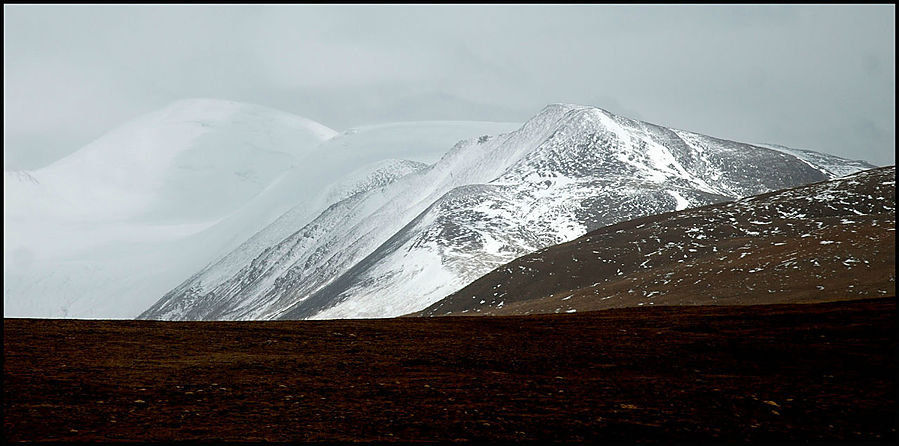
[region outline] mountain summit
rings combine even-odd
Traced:
[[[4,316],[14,317],[134,318],[161,296],[210,263],[242,256],[255,256],[302,227],[333,204],[359,192],[381,186],[427,166],[419,160],[432,162],[458,139],[517,128],[521,124],[454,121],[389,123],[337,132],[311,120],[262,106],[215,99],[188,99],[138,117],[49,166],[32,171],[4,172]],[[238,272],[242,263],[234,270],[217,268],[219,274]],[[252,237],[266,227],[265,235]],[[226,255],[239,248],[239,255]]]
[[[226,261],[212,264],[175,288],[139,317],[147,319],[277,319],[389,317],[418,311],[456,291],[496,267],[522,255],[581,236],[591,230],[630,219],[719,202],[833,178],[838,174],[874,166],[813,152],[779,150],[720,139],[625,118],[595,107],[552,103],[516,131],[460,141],[435,164],[378,187],[350,196],[330,206],[311,222],[283,237],[265,237],[266,232],[282,229],[265,228],[255,236],[279,241],[245,256],[236,251]]]

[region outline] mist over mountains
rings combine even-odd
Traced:
[[[514,132],[460,141],[435,164],[336,203],[304,226],[296,219],[260,231],[255,238],[282,239],[260,251],[240,248],[175,288],[140,317],[170,319],[235,319],[389,317],[416,311],[453,292],[496,267],[526,253],[569,240],[597,228],[633,218],[712,203],[832,178],[867,167],[865,164],[807,151],[774,150],[661,127],[615,115],[594,107],[558,104],[550,105]],[[285,226],[296,228],[289,236],[282,235]],[[253,240],[247,246],[261,246]]]
[[[340,134],[314,121],[265,107],[222,100],[194,99],[175,102],[161,110],[140,117],[112,131],[69,156],[39,170],[4,172],[4,314],[9,317],[133,318],[190,275],[244,243],[251,236],[287,213],[297,219],[309,219],[348,195],[423,164],[414,160],[434,161],[438,151],[467,136],[509,130],[514,124],[452,121],[412,122],[354,128]]]
[[[227,101],[198,99],[179,101],[114,130],[66,158],[39,170],[4,172],[4,298],[5,316],[179,319],[239,319],[389,317],[421,310],[516,257],[573,239],[595,229],[634,218],[720,202],[837,177],[874,166],[812,151],[734,142],[621,117],[595,107],[553,103],[523,124],[464,121],[402,122],[354,128],[340,133],[313,121],[264,107]]]

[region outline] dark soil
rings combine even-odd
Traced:
[[[180,322],[5,319],[4,333],[4,436],[7,441],[52,440],[102,441],[123,440],[317,441],[520,440],[763,440],[896,440],[896,298],[805,305],[633,308],[565,315],[275,322]]]

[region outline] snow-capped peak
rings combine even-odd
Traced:
[[[266,223],[265,208],[257,206],[252,220],[241,218],[242,210],[273,185],[304,155],[337,133],[311,120],[260,106],[220,100],[192,99],[177,102],[136,118],[111,131],[68,156],[38,170],[4,174],[4,298],[6,315],[49,316],[76,314],[86,317],[96,314],[112,317],[136,315],[135,305],[148,305],[147,297],[165,290],[183,279],[183,269],[196,270],[220,249],[229,249]],[[187,241],[203,239],[203,246],[193,246]]]
[[[506,131],[519,126],[507,123],[463,122],[387,123],[340,134],[313,120],[257,105],[214,99],[186,99],[141,116],[104,135],[64,159],[39,170],[4,173],[4,314],[8,317],[52,317],[111,318],[134,317],[178,283],[252,241],[264,244],[270,239],[253,236],[266,226],[274,244],[296,231],[338,201],[384,185],[425,167],[417,158],[407,161],[406,156],[428,152],[423,160],[435,161],[434,152],[463,138]],[[258,254],[253,247],[239,252]],[[284,232],[271,229],[281,224]]]
[[[631,218],[692,207],[827,179],[828,174],[789,154],[619,117],[600,108],[569,104],[551,104],[515,131],[472,137],[457,143],[436,164],[401,178],[384,187],[351,197],[329,208],[308,224],[253,255],[230,257],[236,262],[211,285],[195,279],[187,280],[143,314],[143,318],[192,319],[388,317],[418,310],[454,291],[492,269],[520,255],[575,238],[589,230]]]

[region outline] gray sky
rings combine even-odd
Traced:
[[[457,119],[462,120],[525,121],[548,103],[563,102],[593,105],[637,119],[739,141],[779,143],[882,164],[895,164],[895,5],[726,6],[500,5],[393,6],[381,5],[172,6],[168,5],[100,6],[4,5],[4,168],[37,168],[73,151],[128,120],[184,97],[210,97],[257,103],[301,115],[340,130],[356,125],[403,120]]]

